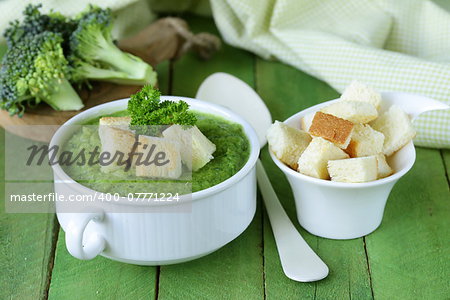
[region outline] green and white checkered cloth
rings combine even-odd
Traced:
[[[367,83],[380,91],[401,91],[421,94],[450,104],[450,13],[428,0],[210,0],[215,20],[224,39],[229,43],[256,53],[265,58],[276,58],[327,82],[340,92],[354,79]],[[153,17],[148,7],[161,10],[186,9],[208,11],[207,0],[172,0],[163,2],[158,0],[81,0],[77,1],[61,0],[0,0],[0,28],[2,32],[10,20],[18,18],[27,3],[44,3],[44,11],[52,8],[69,15],[79,12],[91,1],[98,5],[111,7],[118,16],[115,28],[115,37],[132,33],[151,21]],[[418,132],[415,143],[422,146],[450,148],[450,111],[437,111],[425,114],[414,122]],[[434,0],[446,4],[450,7],[450,0]]]
[[[325,0],[318,1],[305,0],[210,0],[215,20],[224,39],[230,44],[256,53],[265,58],[274,58],[300,69],[327,82],[340,92],[354,79],[367,83],[380,91],[400,91],[421,94],[450,104],[450,14],[432,2],[425,0]],[[414,143],[421,146],[450,148],[450,111],[437,111],[428,113],[415,120],[415,126],[418,132]]]

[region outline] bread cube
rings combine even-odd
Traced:
[[[373,129],[367,124],[356,124],[353,131],[350,142],[348,146],[345,150],[352,158],[366,156],[375,155],[379,153],[382,153],[383,149],[384,139],[385,139],[383,134]]]
[[[409,142],[415,137],[416,133],[414,129],[411,121],[408,115],[399,107],[393,104],[388,110],[370,124],[372,128],[384,134],[385,138],[383,149],[383,153],[387,156],[391,155],[397,151]]]
[[[351,139],[351,135],[353,131],[354,124],[351,122],[335,116],[321,112],[317,112],[314,116],[311,126],[309,129],[310,134],[316,137],[321,137],[335,144],[342,149],[346,149]]]
[[[297,164],[299,158],[310,142],[311,138],[307,132],[291,127],[279,121],[275,121],[267,131],[267,138],[270,148],[277,158],[290,167],[296,170],[298,165]]]
[[[311,112],[313,113],[310,113],[301,118],[301,122],[300,120],[301,125],[301,129],[307,132],[308,132],[314,118],[316,112]]]
[[[131,118],[127,116],[123,116],[125,117],[103,117],[99,119],[99,126],[106,125],[110,127],[113,127],[125,130],[129,130],[129,126],[131,122]]]
[[[378,116],[378,112],[375,106],[370,103],[366,102],[350,101],[338,101],[321,109],[322,112],[333,115],[340,118],[347,120],[354,123],[367,123],[377,118]]]
[[[112,164],[101,166],[101,171],[106,173],[114,171],[121,168],[125,168],[125,165],[118,165],[119,162],[129,161],[131,152],[132,152],[135,142],[135,135],[133,131],[129,130],[130,118],[128,117],[104,117],[99,119],[99,135],[102,147],[101,146],[101,151],[110,153],[111,158],[117,155]]]
[[[386,177],[391,175],[393,172],[392,168],[389,166],[386,160],[386,158],[384,154],[381,153],[376,155],[377,161],[378,176],[377,177],[378,179]]]
[[[372,104],[377,110],[380,107],[382,99],[381,95],[372,88],[362,83],[357,81],[353,81],[346,88],[340,98],[341,100],[346,101],[354,101],[367,102]]]
[[[310,176],[317,178],[324,179],[329,179],[329,174],[327,170],[327,164],[329,160],[332,160],[348,158],[348,155],[342,150],[336,146],[332,143],[320,137],[313,138],[311,142],[301,155],[298,161],[298,172]]]
[[[185,128],[179,125],[173,125],[162,132],[163,137],[179,142],[181,146],[181,157],[183,162],[189,170],[196,171],[205,166],[208,162],[214,158],[212,154],[215,152],[216,148],[215,144],[210,141],[196,126]]]
[[[150,136],[139,135],[138,140],[138,145],[135,152],[134,163],[136,167],[136,176],[144,177],[159,178],[175,179],[180,177],[182,173],[182,164],[181,160],[180,147],[179,143],[172,141],[168,139]],[[159,165],[152,161],[154,161],[159,153],[163,153],[164,157],[156,161],[158,163],[163,165]]]
[[[377,179],[378,172],[377,167],[377,158],[374,156],[370,156],[366,157],[352,158],[348,159],[332,160],[328,161],[328,171],[330,175],[332,181],[342,182],[357,183],[372,181]]]

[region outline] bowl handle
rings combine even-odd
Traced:
[[[94,258],[104,250],[105,246],[105,239],[100,234],[96,233],[90,234],[90,235],[83,245],[83,237],[86,227],[91,221],[95,222],[102,221],[104,214],[103,210],[100,210],[92,212],[92,208],[90,208],[90,212],[86,213],[77,213],[75,218],[72,218],[69,222],[66,229],[65,234],[66,245],[67,249],[71,255],[79,259],[85,260],[89,260]]]

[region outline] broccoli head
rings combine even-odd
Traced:
[[[65,54],[69,54],[69,37],[76,28],[77,22],[68,18],[57,12],[51,12],[48,14],[43,14],[40,12],[41,4],[37,5],[29,4],[23,12],[24,17],[22,22],[16,21],[10,23],[9,27],[5,30],[4,35],[7,41],[8,47],[12,47],[24,37],[24,36],[29,35],[33,36],[40,33],[48,32],[60,33],[63,39],[62,46]]]
[[[121,84],[133,84],[140,85],[149,84],[154,85],[156,82],[156,75],[151,66],[136,56],[121,51],[114,43],[111,32],[112,28],[112,15],[110,9],[104,9],[91,5],[87,10],[83,12],[75,19],[77,23],[77,27],[71,35],[70,40],[70,45],[71,55],[69,59],[72,69],[72,76],[74,81],[82,81],[88,79],[109,81]]]
[[[14,47],[9,47],[3,58],[2,65],[0,72],[0,108],[6,110],[12,115],[22,115],[25,109],[24,104],[32,105],[37,104],[43,101],[49,104],[53,108],[57,110],[80,110],[83,106],[82,101],[76,92],[69,83],[66,76],[68,68],[68,63],[64,56],[61,44],[63,39],[61,35],[51,32],[44,32],[33,35],[25,35],[16,41]]]
[[[140,91],[130,97],[127,110],[131,118],[131,128],[139,134],[158,136],[161,131],[169,125],[177,124],[189,127],[195,125],[197,121],[196,116],[191,112],[189,112],[189,105],[183,101],[173,102],[175,101],[160,101],[160,92],[149,85],[145,85]]]

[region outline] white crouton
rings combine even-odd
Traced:
[[[180,177],[182,173],[182,166],[180,150],[180,145],[176,142],[163,138],[139,135],[138,140],[138,145],[135,152],[134,163],[136,167],[136,176],[144,177],[176,179]]]
[[[415,137],[416,132],[413,127],[410,119],[406,113],[396,105],[392,105],[388,110],[370,124],[374,129],[384,134],[385,138],[383,149],[383,153],[388,156],[394,153],[405,145]]]
[[[377,171],[377,160],[375,156],[370,156],[366,157],[363,157],[328,161],[328,171],[330,175],[332,181],[342,182],[357,183],[372,181],[377,179],[378,172]]]
[[[127,116],[123,116],[125,117],[103,117],[99,119],[99,125],[106,125],[111,127],[120,128],[118,129],[128,130],[131,120],[131,118]]]
[[[210,141],[196,126],[184,129],[179,125],[173,125],[163,131],[162,135],[166,138],[179,142],[182,150],[181,155],[183,162],[189,170],[196,171],[205,166],[208,162],[214,158],[212,154],[215,152],[216,148],[215,144]]]
[[[344,91],[340,98],[341,100],[346,101],[355,101],[366,102],[370,103],[375,106],[376,109],[379,109],[382,99],[381,95],[372,88],[362,83],[357,81],[353,81]]]
[[[329,179],[329,174],[327,170],[327,161],[332,160],[348,158],[348,155],[342,150],[336,146],[332,143],[322,138],[318,137],[313,139],[311,142],[301,155],[298,161],[298,172],[310,176],[322,179]]]
[[[378,112],[375,106],[369,102],[353,101],[338,101],[321,109],[322,112],[333,115],[340,118],[347,120],[354,123],[367,123],[377,118],[378,116]]]
[[[316,112],[313,120],[311,125],[309,129],[310,134],[316,137],[321,137],[335,144],[339,147],[343,149],[347,148],[347,147],[350,142],[354,124],[351,122],[335,116],[321,112]]]
[[[270,148],[277,158],[290,167],[296,170],[299,157],[311,141],[311,136],[307,133],[303,131],[289,126],[279,121],[275,121],[267,131],[267,138]]]
[[[348,146],[345,150],[352,158],[366,156],[375,155],[383,151],[384,138],[385,139],[383,134],[373,129],[367,124],[356,124],[353,131],[350,142]]]
[[[384,154],[380,153],[381,154],[376,155],[377,161],[378,171],[378,175],[377,177],[378,179],[386,177],[391,175],[393,172],[392,168],[389,166],[386,160],[386,158]]]
[[[300,123],[301,121],[301,129],[307,132],[308,132],[314,118],[314,116],[316,112],[312,112],[302,117]]]
[[[120,168],[125,168],[125,165],[120,165],[118,164],[129,160],[130,154],[132,152],[135,142],[135,136],[134,132],[128,129],[130,121],[130,117],[104,117],[99,120],[99,135],[102,147],[101,148],[102,152],[106,152],[109,153],[111,158],[116,157],[113,163],[100,167],[102,172],[111,172]]]

